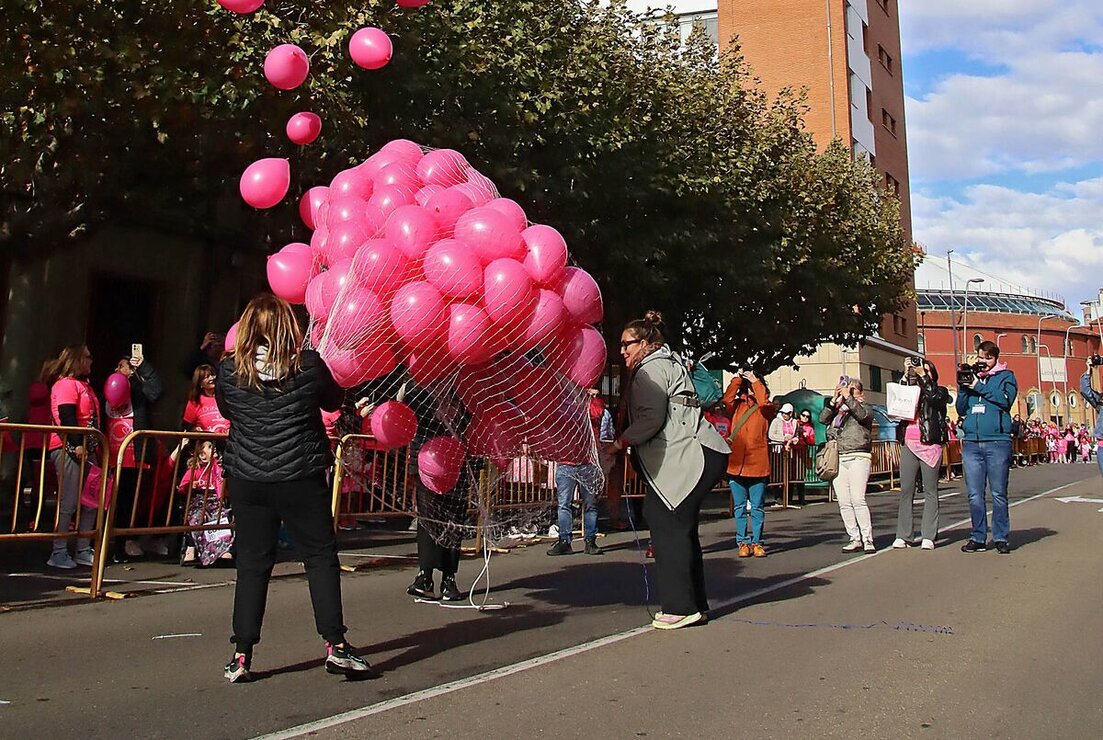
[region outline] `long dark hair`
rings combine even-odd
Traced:
[[[204,394],[203,385],[207,377],[215,377],[215,368],[208,364],[200,364],[194,371],[188,395],[188,400],[193,403],[199,403],[200,399]]]

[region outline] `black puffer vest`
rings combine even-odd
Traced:
[[[906,376],[899,381],[903,385],[919,385],[921,390],[915,423],[919,425],[922,443],[931,445],[936,444],[945,444],[947,440],[946,422],[947,416],[947,407],[950,402],[949,393],[947,389],[922,378],[910,378]],[[899,422],[896,429],[897,441],[903,444],[907,424],[912,422]]]
[[[223,461],[227,477],[266,483],[300,479],[323,474],[333,461],[319,409],[330,411],[340,408],[344,392],[334,381],[328,368],[315,351],[302,351],[302,368],[300,373],[282,383],[265,384],[261,391],[238,386],[233,357],[225,359],[217,368],[216,397],[220,411],[231,423]]]

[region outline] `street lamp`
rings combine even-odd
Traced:
[[[1047,346],[1039,344],[1039,365],[1040,367],[1041,352],[1043,349],[1050,360],[1051,367],[1052,369],[1052,354]],[[1060,427],[1062,420],[1062,415],[1060,409],[1063,404],[1058,404],[1055,410],[1056,412],[1058,424]],[[1053,394],[1057,392],[1056,380],[1051,380]],[[1044,394],[1044,389],[1041,377],[1039,373],[1039,388]],[[1052,406],[1052,396],[1050,399]],[[1067,401],[1067,399],[1062,399],[1063,401]]]
[[[998,333],[995,339],[995,344],[996,342],[997,349],[1000,349],[1000,339],[1008,335],[1008,333]]]
[[[949,280],[951,332],[952,344],[955,369],[959,364],[959,358],[958,347],[956,339],[956,309],[954,303],[954,288],[953,281],[951,255],[955,252],[952,249],[947,251],[946,257]]]
[[[969,288],[971,284],[978,284],[985,281],[981,278],[973,278],[968,280],[965,287],[964,298],[963,323],[963,354],[968,355],[968,331],[967,327],[968,313],[968,304]]]
[[[1043,392],[1042,362],[1041,364],[1041,350],[1044,346],[1041,341],[1041,325],[1044,320],[1060,318],[1059,316],[1052,314],[1039,316],[1036,339],[1037,346],[1036,351],[1037,356],[1038,384],[1039,390]],[[1049,354],[1048,347],[1046,347],[1047,354]]]

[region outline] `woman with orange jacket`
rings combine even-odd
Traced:
[[[767,438],[769,425],[777,413],[776,406],[770,402],[769,391],[764,381],[751,371],[739,370],[729,385],[723,397],[724,408],[731,414],[729,441],[731,449],[727,471],[730,488],[732,492],[738,549],[738,557],[767,557],[762,543],[762,533],[764,521],[764,499],[770,472],[770,464]],[[751,532],[747,533],[746,503],[751,502]]]

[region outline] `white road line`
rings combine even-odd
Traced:
[[[654,631],[650,626],[636,628],[472,676],[394,698],[266,735],[259,736],[254,740],[281,740],[299,737],[404,706],[474,686],[531,669]],[[803,581],[833,572],[891,551],[890,547],[877,552],[842,561],[747,593],[723,604],[720,609],[755,599],[763,595],[787,588]],[[1076,481],[1009,504],[1009,508],[1036,500],[1085,481]],[[972,524],[968,518],[938,529],[940,534],[966,524]]]
[[[938,496],[938,499],[941,500],[957,496],[962,495],[962,492],[958,491]]]
[[[151,638],[153,640],[158,640],[191,637],[201,637],[203,633],[179,633],[177,634],[172,634],[158,635]]]
[[[104,579],[104,584],[132,584],[151,585],[184,586],[195,585],[190,582],[182,582],[159,580],[138,580],[134,581],[122,579]],[[69,577],[27,572],[28,573],[15,573],[5,574],[11,577],[38,578],[71,582],[78,583],[89,583],[91,578],[83,578]]]

